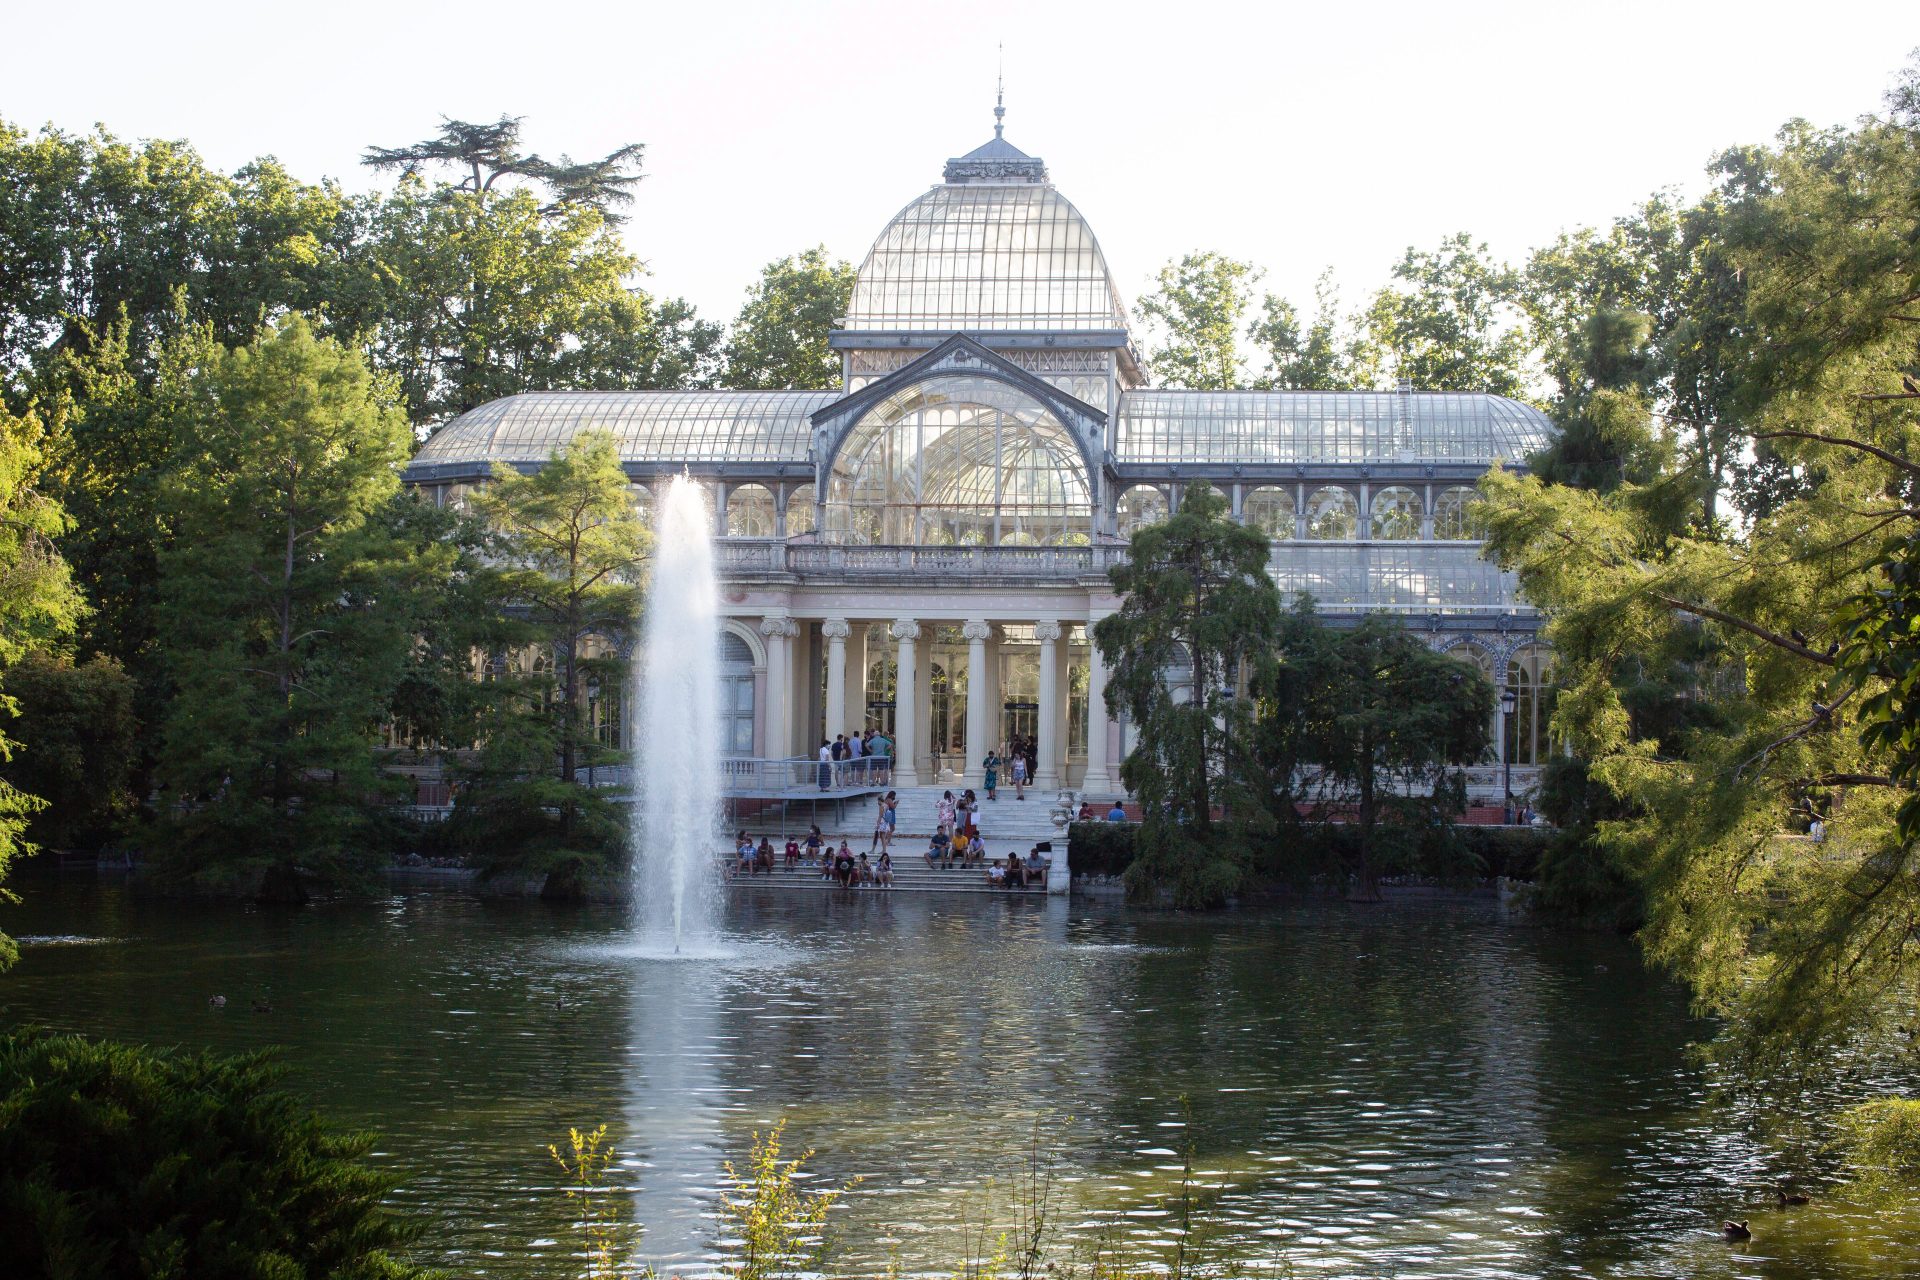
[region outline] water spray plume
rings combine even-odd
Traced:
[[[637,927],[680,953],[684,943],[711,933],[720,835],[719,595],[712,550],[713,515],[705,490],[686,473],[672,479],[659,509],[642,641],[634,656],[633,678],[640,695],[631,725],[637,791],[632,830]]]

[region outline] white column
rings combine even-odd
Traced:
[[[847,665],[846,696],[843,711],[843,718],[851,733],[864,727],[867,715],[868,625],[862,622],[850,624],[852,633],[846,644]]]
[[[793,730],[789,706],[792,662],[789,640],[798,634],[798,625],[790,618],[773,616],[764,618],[759,626],[766,646],[766,704],[764,720],[764,739],[767,756],[777,759],[792,754]]]
[[[909,787],[919,785],[915,763],[919,739],[917,708],[918,703],[916,642],[921,631],[918,621],[911,619],[898,619],[891,626],[890,632],[898,642],[893,780],[896,786]]]
[[[1035,634],[1039,644],[1039,663],[1038,756],[1034,785],[1040,789],[1054,789],[1060,785],[1059,686],[1057,658],[1062,629],[1057,621],[1045,620],[1035,623]]]
[[[1112,776],[1109,755],[1109,721],[1105,697],[1107,669],[1097,644],[1093,639],[1093,628],[1098,619],[1090,619],[1088,626],[1089,645],[1087,759],[1082,789],[1091,796],[1104,797],[1116,790]]]
[[[987,642],[993,628],[984,620],[969,620],[964,625],[962,633],[968,642],[968,692],[966,712],[966,758],[961,773],[964,782],[974,785],[984,784],[981,763],[988,751],[990,724]]]
[[[824,714],[826,721],[825,730],[829,737],[838,733],[856,733],[859,725],[845,722],[844,717],[847,704],[846,689],[846,647],[851,628],[845,619],[829,618],[821,623],[821,632],[826,642],[826,684]]]

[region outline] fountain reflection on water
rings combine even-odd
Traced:
[[[672,479],[657,515],[654,554],[642,639],[634,658],[633,679],[640,694],[631,728],[637,792],[631,835],[638,950],[696,958],[712,946],[716,857],[719,847],[720,779],[718,637],[718,586],[712,551],[713,512],[704,489],[685,474]]]

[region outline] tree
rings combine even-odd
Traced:
[[[63,509],[35,487],[43,462],[44,429],[35,415],[15,416],[0,405],[0,711],[10,717],[18,706],[5,689],[6,675],[30,649],[46,646],[70,633],[83,606],[55,543],[68,525]],[[0,885],[14,857],[33,848],[22,837],[30,819],[45,803],[0,777]],[[0,971],[10,966],[18,956],[12,941],[0,932]],[[0,763],[9,760],[18,744],[0,730]],[[12,900],[0,887],[0,901]]]
[[[1490,682],[1471,665],[1431,649],[1395,620],[1375,613],[1349,629],[1324,627],[1314,618],[1312,600],[1303,598],[1288,618],[1277,664],[1257,686],[1262,720],[1272,718],[1276,727],[1256,731],[1260,740],[1289,742],[1268,772],[1273,775],[1306,762],[1307,782],[1298,788],[1275,776],[1275,792],[1310,803],[1316,821],[1350,820],[1355,859],[1349,871],[1362,899],[1378,900],[1381,870],[1462,813],[1466,796],[1457,770],[1478,760],[1488,748],[1494,693]]]
[[[1135,314],[1151,328],[1152,340],[1146,360],[1159,385],[1200,389],[1224,389],[1244,385],[1244,364],[1238,347],[1246,316],[1253,303],[1252,287],[1259,275],[1252,265],[1212,251],[1190,253],[1162,267],[1155,290],[1139,299]]]
[[[362,254],[371,284],[359,310],[341,318],[364,336],[374,366],[398,375],[415,429],[426,429],[490,400],[529,389],[610,389],[703,385],[711,380],[720,341],[720,328],[698,320],[684,301],[660,302],[629,283],[641,267],[597,208],[577,202],[545,207],[528,189],[468,191],[429,186],[409,176],[376,212]]]
[[[0,121],[0,369],[22,372],[62,352],[84,353],[113,332],[141,385],[150,386],[157,370],[147,360],[181,314],[225,343],[245,342],[261,322],[297,311],[323,311],[332,299],[352,292],[350,252],[361,231],[364,203],[345,196],[335,185],[299,183],[271,158],[257,161],[230,177],[211,170],[185,143],[153,140],[131,145],[103,131],[83,137],[48,129],[33,137]]]
[[[38,649],[8,667],[4,683],[31,738],[0,770],[7,783],[41,799],[45,807],[33,816],[27,834],[36,844],[61,849],[99,849],[136,810],[136,796],[132,790],[138,725],[134,715],[132,682],[115,660],[99,656],[78,664],[64,656]]]
[[[387,783],[371,754],[379,725],[413,647],[413,623],[396,583],[418,569],[419,549],[397,543],[381,513],[399,496],[398,470],[410,451],[405,420],[359,358],[296,320],[236,351],[209,344],[190,384],[178,389],[185,434],[161,488],[172,539],[160,556],[159,618],[164,667],[172,686],[160,773],[170,790],[167,869],[192,883],[297,899],[307,878],[330,884],[357,883],[376,855],[362,837]]]
[[[1246,667],[1269,657],[1280,628],[1279,594],[1267,570],[1271,547],[1264,534],[1230,519],[1226,500],[1206,485],[1193,485],[1168,520],[1135,531],[1128,562],[1109,571],[1122,607],[1094,625],[1094,640],[1110,670],[1106,697],[1109,712],[1129,718],[1138,732],[1138,743],[1121,765],[1122,781],[1140,799],[1144,813],[1137,858],[1127,872],[1128,892],[1141,898],[1170,887],[1176,906],[1218,906],[1239,888],[1249,865],[1247,843],[1216,821],[1216,807],[1243,774],[1240,760],[1252,715],[1251,702],[1241,694]],[[1177,697],[1170,678],[1182,675],[1187,697]]]
[[[0,1036],[0,1273],[23,1279],[103,1280],[135,1274],[233,1280],[296,1275],[341,1280],[407,1280],[427,1274],[396,1257],[418,1229],[382,1208],[396,1180],[366,1166],[373,1135],[335,1133],[278,1085],[280,1072],[263,1052],[234,1058],[153,1050],[37,1030]]]
[[[483,744],[468,774],[456,817],[488,860],[484,871],[543,874],[543,895],[565,897],[581,894],[590,875],[604,870],[622,845],[615,806],[603,793],[580,782],[581,769],[616,758],[599,744],[585,712],[591,684],[611,691],[621,678],[621,663],[604,651],[638,624],[640,600],[638,579],[649,546],[614,439],[604,432],[584,432],[531,476],[501,468],[475,504],[498,537],[498,594],[524,622],[506,652],[490,654],[492,698],[482,720]]]
[[[1489,259],[1487,248],[1463,232],[1449,237],[1431,252],[1410,247],[1392,273],[1398,284],[1378,291],[1362,316],[1356,363],[1361,383],[1384,388],[1403,378],[1421,390],[1490,392],[1511,397],[1524,397],[1529,343],[1518,304],[1518,282],[1515,272]]]
[[[1649,957],[1690,982],[1703,1007],[1728,1019],[1722,1058],[1742,1082],[1786,1089],[1903,1051],[1898,1034],[1920,973],[1910,941],[1920,890],[1912,871],[1920,844],[1903,824],[1915,784],[1906,762],[1912,614],[1903,569],[1920,505],[1920,336],[1910,306],[1920,292],[1920,120],[1905,114],[1896,109],[1841,132],[1788,125],[1774,145],[1745,155],[1737,182],[1722,188],[1721,248],[1745,285],[1725,367],[1739,372],[1729,453],[1766,445],[1796,479],[1743,530],[1704,519],[1674,519],[1656,488],[1698,486],[1698,460],[1683,456],[1653,480],[1598,495],[1495,472],[1484,483],[1491,548],[1544,608],[1565,681],[1554,717],[1622,815],[1598,822],[1598,841],[1645,886],[1648,920],[1641,937]],[[1623,675],[1632,654],[1692,651],[1691,700],[1712,707],[1712,731],[1637,732]],[[1824,842],[1789,838],[1819,819]]]
[[[397,170],[410,178],[428,167],[449,167],[466,172],[449,190],[480,195],[491,193],[501,178],[519,177],[546,188],[551,200],[542,212],[552,213],[573,206],[595,209],[608,224],[617,225],[625,219],[614,211],[633,202],[632,187],[640,182],[644,144],[626,144],[598,160],[576,162],[564,155],[555,163],[522,150],[520,135],[524,117],[503,116],[493,123],[473,123],[443,117],[440,133],[426,140],[396,148],[369,147],[361,162],[377,171]]]
[[[828,347],[828,333],[846,313],[857,273],[851,263],[830,260],[823,245],[768,264],[734,323],[726,351],[726,385],[739,388],[836,389],[842,381],[840,357]]]
[[[1287,300],[1274,294],[1263,298],[1261,314],[1249,331],[1250,338],[1264,352],[1267,369],[1253,384],[1264,389],[1303,390],[1354,390],[1352,338],[1343,332],[1338,312],[1338,296],[1330,270],[1316,280],[1314,318],[1303,330],[1298,310]]]

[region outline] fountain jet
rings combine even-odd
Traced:
[[[654,555],[641,644],[635,652],[633,678],[640,695],[631,725],[636,793],[631,834],[637,927],[675,950],[711,932],[719,841],[720,794],[718,588],[712,549],[713,514],[704,488],[684,474],[672,479],[656,519]]]

